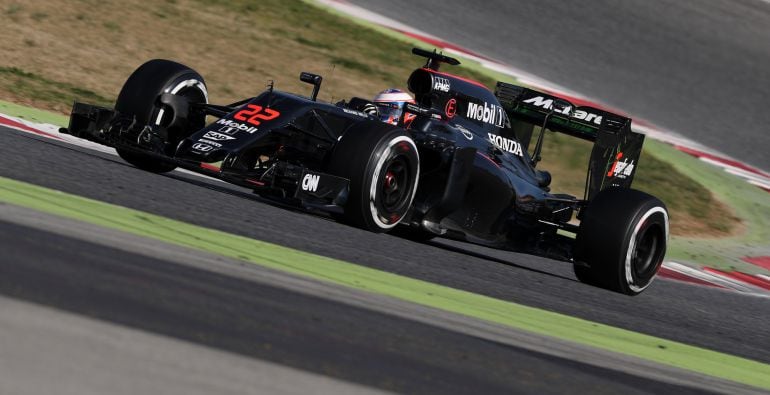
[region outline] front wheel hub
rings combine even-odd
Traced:
[[[385,175],[384,184],[385,190],[389,193],[394,191],[398,189],[398,181],[394,173],[390,171]]]

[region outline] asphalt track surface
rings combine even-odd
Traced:
[[[566,2],[557,0],[529,1],[494,0],[479,2],[456,0],[393,1],[347,0],[353,3],[536,75],[671,130],[765,170],[770,170],[770,132],[770,113],[767,109],[770,95],[770,3],[762,0],[651,0]]]
[[[279,288],[170,261],[158,259],[7,222],[0,222],[0,235],[10,246],[0,285],[0,295],[22,300],[240,355],[353,382],[403,392],[428,393],[505,393],[524,388],[539,393],[568,393],[574,386],[604,393],[698,393],[688,388],[660,383],[607,369],[598,368],[432,327],[427,325]]]
[[[599,388],[664,392],[661,384],[519,349],[497,345],[388,316],[251,283],[236,276],[222,276],[159,259],[153,260],[41,231],[0,222],[3,249],[14,253],[5,256],[0,267],[0,294],[189,341],[378,388],[412,392],[442,392],[441,383],[453,384],[450,393],[482,388],[494,392],[544,392],[535,381],[520,380],[528,374],[547,376],[557,370],[570,387],[553,381],[553,392],[573,392],[577,387],[594,393]],[[669,281],[658,281],[642,295],[632,298],[583,285],[575,280],[568,264],[457,243],[419,244],[386,235],[368,233],[318,217],[261,203],[240,188],[179,173],[156,175],[136,169],[113,156],[0,128],[0,176],[6,177],[233,233],[465,290],[770,363],[770,308],[766,299]],[[252,344],[256,336],[266,344],[281,344],[266,351]],[[384,382],[376,372],[387,372],[403,381]]]

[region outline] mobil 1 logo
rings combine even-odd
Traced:
[[[484,102],[480,104],[472,102],[468,102],[467,107],[466,118],[487,123],[501,128],[505,126],[505,121],[506,121],[504,109],[497,105]]]

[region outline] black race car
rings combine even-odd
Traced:
[[[141,169],[160,173],[183,167],[248,188],[263,197],[327,212],[343,222],[374,232],[393,232],[403,237],[424,240],[439,236],[572,262],[577,277],[583,282],[631,295],[641,293],[652,281],[663,261],[669,233],[668,210],[658,198],[630,188],[645,136],[632,132],[630,119],[594,108],[578,107],[563,99],[515,85],[498,82],[494,93],[479,83],[439,71],[440,64],[459,65],[457,59],[415,48],[412,53],[427,58],[426,65],[413,71],[407,83],[416,101],[407,105],[397,125],[381,122],[374,116],[360,111],[372,103],[360,97],[334,104],[316,101],[323,77],[303,72],[299,79],[314,86],[310,97],[278,91],[271,85],[260,95],[228,105],[209,104],[205,80],[189,67],[167,60],[152,60],[139,67],[125,82],[113,110],[75,102],[68,127],[62,132],[114,147],[123,159]],[[547,129],[593,142],[583,198],[549,191],[550,173],[536,168]],[[530,145],[536,127],[539,132],[531,150]],[[207,115],[218,118],[207,125]]]

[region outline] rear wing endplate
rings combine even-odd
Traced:
[[[589,162],[585,198],[590,201],[600,190],[610,187],[630,187],[637,167],[644,140],[644,135],[631,131],[631,119],[593,107],[585,106],[576,106],[562,98],[519,86],[498,82],[494,93],[503,107],[517,134],[526,129],[516,128],[515,124],[523,122],[531,125],[545,126],[551,130],[593,142],[594,144]],[[532,132],[531,126],[528,130],[529,135],[515,136],[528,148]]]

